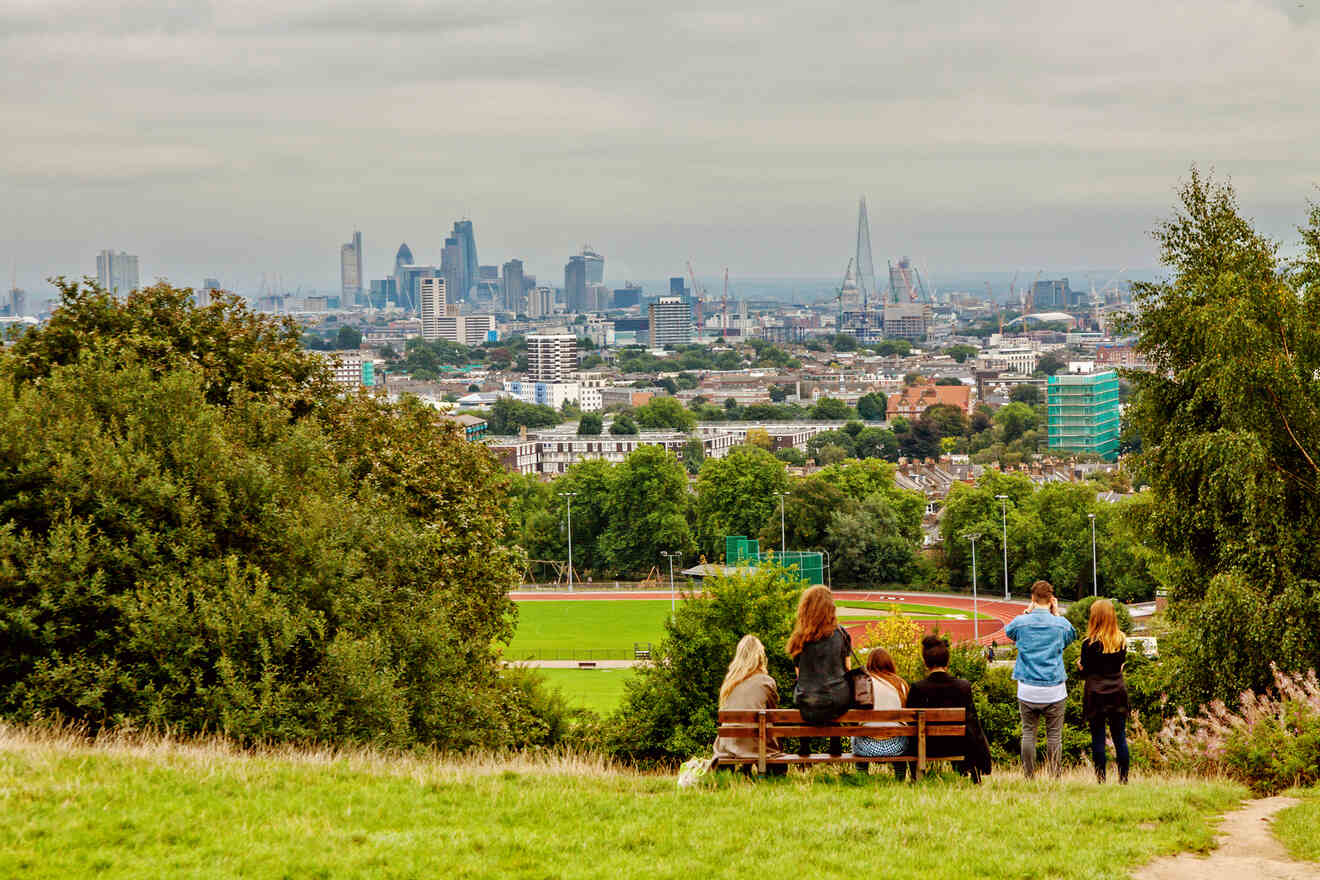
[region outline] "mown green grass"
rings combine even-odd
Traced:
[[[1279,813],[1273,823],[1273,831],[1294,858],[1320,862],[1320,789],[1313,788],[1289,791],[1289,795],[1302,798],[1302,802]]]
[[[585,670],[568,668],[541,668],[536,670],[546,681],[550,687],[559,689],[569,704],[590,709],[602,715],[606,715],[614,711],[622,701],[625,683],[635,672],[631,669],[602,668]]]
[[[1083,780],[1026,782],[1014,773],[993,777],[979,789],[959,779],[928,779],[914,788],[887,775],[857,776],[823,772],[756,783],[728,777],[711,788],[678,791],[672,779],[572,765],[538,767],[525,762],[466,769],[424,760],[355,758],[323,761],[159,747],[141,753],[16,741],[11,737],[0,747],[0,877],[209,878],[601,878],[607,880],[688,878],[801,877],[1113,878],[1159,854],[1209,848],[1213,837],[1210,817],[1230,807],[1244,792],[1225,783],[1136,779],[1130,787],[1099,787]]]
[[[588,658],[591,652],[613,652],[621,658],[631,657],[634,642],[649,642],[657,646],[664,632],[664,623],[670,614],[671,605],[668,600],[537,600],[518,603],[517,632],[505,655],[511,662],[526,659],[532,655],[553,652],[567,659],[578,656]]]

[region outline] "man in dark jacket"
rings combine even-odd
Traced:
[[[971,683],[965,679],[952,677],[948,671],[950,652],[948,641],[936,636],[925,636],[922,641],[922,657],[928,672],[927,677],[912,685],[906,704],[908,708],[964,708],[966,733],[964,739],[937,737],[928,740],[927,753],[929,757],[963,755],[965,759],[955,765],[958,772],[970,776],[973,782],[979,783],[981,774],[988,774],[991,769],[988,745],[980,726],[972,693]],[[907,765],[895,764],[896,774],[901,776],[899,769]]]

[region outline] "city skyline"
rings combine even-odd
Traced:
[[[877,262],[909,254],[933,279],[970,270],[1059,274],[1077,267],[1153,267],[1157,257],[1148,231],[1170,211],[1174,189],[1193,162],[1233,181],[1262,231],[1291,243],[1320,172],[1308,148],[1320,138],[1320,118],[1308,111],[1320,77],[1320,11],[1292,0],[1251,0],[1207,15],[1131,2],[943,10],[909,4],[754,7],[562,8],[520,2],[468,12],[409,4],[140,4],[51,2],[0,7],[6,81],[43,83],[42,89],[9,89],[0,101],[11,132],[0,180],[9,208],[0,221],[0,266],[37,298],[50,295],[45,276],[95,274],[94,254],[108,246],[141,256],[144,283],[162,276],[182,285],[217,276],[229,286],[251,290],[263,275],[327,293],[341,286],[333,249],[350,229],[364,230],[366,279],[387,277],[393,248],[407,240],[425,263],[439,265],[452,218],[471,218],[490,265],[517,257],[536,276],[551,280],[585,240],[609,257],[608,282],[678,275],[689,257],[703,279],[717,275],[841,278],[852,244],[856,199],[867,196]],[[362,38],[387,42],[398,50],[353,59]]]

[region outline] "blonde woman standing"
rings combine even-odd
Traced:
[[[763,644],[754,635],[746,635],[739,642],[719,692],[719,708],[745,710],[778,708],[778,696],[776,680],[767,672],[767,657]],[[744,738],[719,737],[715,745],[715,756],[717,763],[720,759],[758,757],[758,741],[753,737]],[[782,760],[768,766],[768,771],[776,775],[784,773],[787,767],[782,761],[783,755],[776,740],[769,738],[767,742],[767,757],[769,761]]]
[[[1114,604],[1109,599],[1098,599],[1090,608],[1086,635],[1082,643],[1079,665],[1084,676],[1083,711],[1089,726],[1092,740],[1092,754],[1097,780],[1103,784],[1106,776],[1106,753],[1105,732],[1107,727],[1114,744],[1120,784],[1127,784],[1129,769],[1129,752],[1126,740],[1126,727],[1129,711],[1128,696],[1123,670],[1126,657],[1126,637],[1119,628]]]

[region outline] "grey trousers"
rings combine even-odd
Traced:
[[[1047,762],[1050,773],[1057,778],[1061,775],[1062,732],[1064,720],[1066,699],[1046,704],[1018,700],[1022,727],[1020,751],[1024,775],[1029,779],[1033,777],[1036,769],[1037,742],[1039,721],[1043,715],[1046,723],[1046,746]]]

